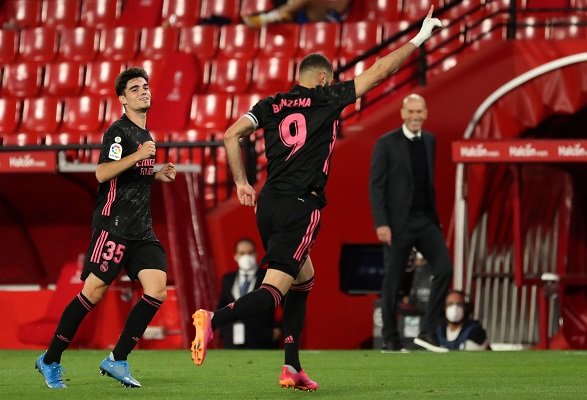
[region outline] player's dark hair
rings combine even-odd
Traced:
[[[326,57],[321,54],[316,53],[312,53],[304,57],[301,62],[299,68],[299,73],[301,74],[306,71],[312,69],[326,69],[329,73],[333,73],[333,68],[331,62]]]
[[[115,87],[116,95],[120,96],[124,94],[124,91],[129,80],[136,78],[142,77],[148,82],[149,80],[147,72],[142,68],[138,67],[132,67],[120,73],[117,77],[115,81]]]

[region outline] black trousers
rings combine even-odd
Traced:
[[[429,213],[417,211],[411,211],[405,226],[401,232],[392,232],[392,242],[391,246],[384,245],[384,276],[381,295],[383,327],[382,336],[385,341],[396,340],[400,337],[397,326],[397,316],[398,296],[404,277],[406,267],[412,247],[416,247],[432,267],[432,275],[431,290],[427,309],[423,318],[422,333],[433,333],[442,315],[444,309],[445,297],[452,278],[453,269],[448,250],[440,228],[435,221],[434,216]]]

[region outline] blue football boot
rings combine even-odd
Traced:
[[[113,361],[110,357],[106,357],[101,363],[99,368],[102,375],[106,375],[115,379],[121,383],[124,386],[128,388],[138,388],[142,386],[135,378],[131,376],[129,366],[126,360]]]
[[[35,363],[35,367],[43,377],[47,386],[52,389],[67,388],[62,379],[63,368],[59,363],[55,362],[48,365],[44,363],[44,353],[37,358]]]

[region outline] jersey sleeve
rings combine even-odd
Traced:
[[[267,109],[268,98],[261,100],[254,105],[252,109],[247,112],[244,116],[250,120],[255,130],[262,126],[263,126],[264,116],[266,115]]]
[[[123,157],[124,149],[126,142],[124,139],[124,133],[122,129],[115,126],[111,126],[104,134],[102,140],[102,144],[100,156],[98,164],[114,161],[118,161]]]
[[[350,80],[341,82],[325,87],[325,91],[329,91],[329,96],[332,100],[333,104],[341,108],[343,108],[350,104],[354,103],[356,100],[356,93],[354,80]]]

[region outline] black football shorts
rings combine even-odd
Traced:
[[[90,272],[106,283],[111,284],[117,277],[121,269],[124,269],[131,280],[137,279],[139,271],[143,269],[158,269],[166,272],[167,268],[166,254],[160,243],[156,238],[144,240],[130,240],[117,237],[107,231],[99,229],[95,229],[87,252],[85,256],[84,264],[81,279],[85,280]]]
[[[269,268],[280,270],[296,278],[308,255],[320,228],[321,211],[322,203],[313,193],[298,197],[271,197],[259,196],[256,214],[257,224],[266,254],[261,262]]]

